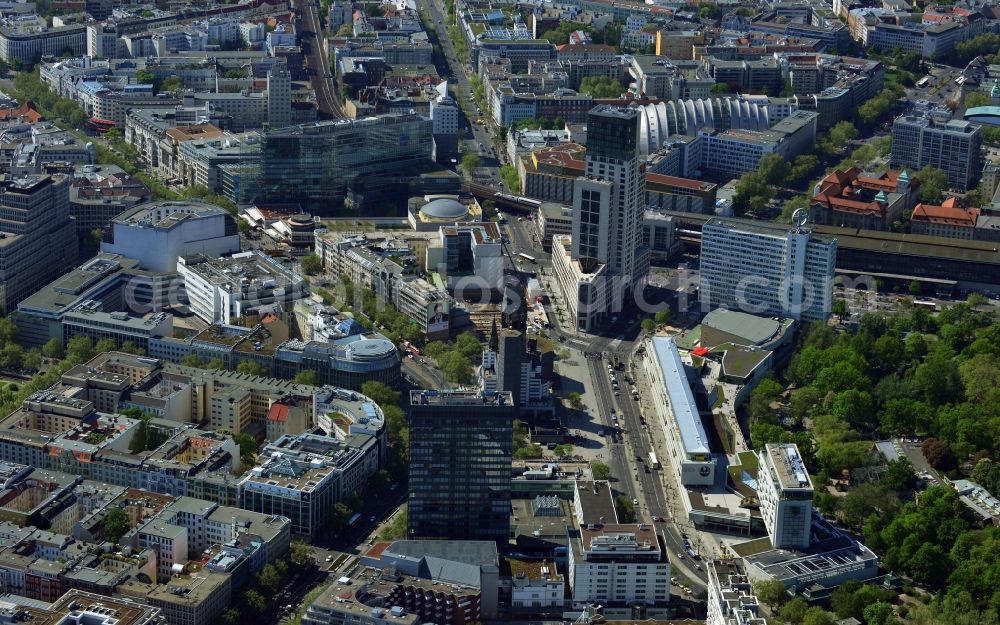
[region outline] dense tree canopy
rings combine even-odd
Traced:
[[[579,91],[590,95],[595,98],[603,98],[607,99],[620,97],[624,89],[620,82],[614,79],[603,76],[588,76],[581,80]]]
[[[915,497],[921,481],[908,458],[887,463],[873,482],[852,485],[845,497],[827,492],[827,479],[879,461],[871,442],[888,436],[926,436],[920,449],[930,465],[953,479],[968,476],[995,494],[1000,494],[1000,463],[994,462],[1000,444],[1000,316],[960,302],[934,314],[920,308],[891,315],[864,314],[850,333],[819,323],[804,330],[796,352],[775,379],[763,381],[753,392],[748,405],[754,446],[774,441],[796,441],[817,482],[816,506],[862,534],[866,544],[880,555],[882,567],[941,591],[929,606],[916,611],[920,623],[995,623],[1000,603],[1000,527],[977,528],[953,488],[934,485]],[[879,587],[845,584],[831,599],[831,609],[840,618],[851,616],[876,625],[894,622],[889,605],[896,595]],[[788,623],[825,618],[817,613],[811,616],[792,603],[782,610]],[[780,419],[770,404],[785,401],[785,384],[796,384],[782,411],[789,419]]]

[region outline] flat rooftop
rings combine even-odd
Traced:
[[[813,487],[796,444],[786,443],[780,444],[768,444],[765,449],[765,453],[774,469],[777,478],[782,489],[790,490],[805,489],[812,490]]]
[[[204,601],[214,593],[218,591],[220,586],[229,583],[229,575],[206,570],[202,570],[194,574],[173,576],[167,584],[145,584],[134,578],[130,579],[119,587],[119,592],[124,595],[142,601],[147,600],[158,601],[183,607],[187,609],[198,609]]]
[[[652,340],[653,352],[661,371],[665,383],[671,411],[680,434],[685,451],[689,454],[709,454],[708,437],[704,429],[687,375],[676,344],[671,337],[654,337]]]
[[[793,227],[787,224],[782,224],[757,220],[744,219],[722,218],[712,217],[705,222],[705,225],[710,225],[736,231],[762,235],[785,239],[789,233],[794,231]],[[814,234],[812,239],[820,239],[826,241],[823,237],[818,237]],[[665,211],[668,215],[672,213]]]
[[[633,523],[631,524],[607,524],[591,529],[585,526],[580,528],[580,534],[583,541],[584,548],[592,548],[599,545],[609,552],[620,548],[633,550],[637,547],[642,550],[658,550],[658,543],[656,535],[656,529],[652,523]]]
[[[490,406],[513,406],[513,397],[510,391],[500,391],[493,393],[486,393],[478,391],[422,390],[411,390],[410,395],[411,406],[420,405],[449,405]]]
[[[115,224],[125,224],[135,227],[142,227],[169,230],[189,219],[203,218],[227,214],[222,208],[212,205],[195,201],[158,201],[141,204],[115,218]]]
[[[618,523],[617,513],[613,500],[612,493],[609,483],[605,481],[584,482],[579,480],[576,484],[576,495],[580,503],[579,509],[582,513],[581,525],[597,525],[607,523]]]
[[[283,287],[303,282],[302,278],[276,260],[258,250],[235,254],[229,257],[210,258],[201,254],[183,257],[184,263],[188,270],[199,275],[208,282],[217,286],[225,286],[236,292],[249,286],[256,288]]]
[[[78,267],[61,276],[18,304],[18,311],[54,314],[64,312],[66,308],[79,303],[81,297],[86,295],[88,291],[101,284],[103,280],[123,271],[135,274],[140,261],[115,254],[101,253]]]
[[[338,577],[310,604],[326,612],[329,611],[353,614],[352,621],[366,621],[374,616],[388,623],[397,623],[401,625],[417,625],[420,621],[417,614],[405,611],[397,611],[395,616],[390,609],[381,606],[385,603],[384,592],[374,593],[385,582],[380,582],[380,571],[366,567],[353,572],[352,577]]]
[[[743,345],[760,345],[768,341],[778,334],[781,328],[780,322],[772,318],[753,315],[739,311],[724,309],[716,309],[709,312],[702,321],[702,337],[706,338],[706,329],[710,329],[741,340]],[[728,342],[724,340],[720,342]]]

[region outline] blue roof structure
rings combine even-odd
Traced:
[[[348,318],[340,322],[335,326],[337,331],[347,336],[363,333],[365,329],[359,322],[352,318]]]
[[[962,117],[965,121],[982,123],[989,125],[1000,125],[1000,106],[982,106],[967,109]]]
[[[654,355],[661,370],[671,408],[685,451],[689,454],[709,454],[708,441],[688,379],[685,368],[674,340],[669,337],[653,337],[652,342]]]

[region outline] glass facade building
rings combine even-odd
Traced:
[[[422,173],[432,160],[433,141],[431,120],[414,113],[402,113],[355,120],[325,121],[289,127],[267,133],[264,137],[261,154],[261,174],[258,201],[298,202],[305,211],[321,214],[345,203],[356,207],[384,195],[407,177]]]
[[[638,115],[635,109],[609,106],[599,106],[590,111],[587,120],[587,146],[587,158],[604,159],[623,163],[637,158],[638,134]]]
[[[478,392],[412,391],[410,413],[410,455],[408,539],[496,540],[506,543],[510,532],[510,501],[513,425],[519,409],[508,391],[485,395]]]

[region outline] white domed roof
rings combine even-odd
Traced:
[[[420,212],[426,217],[436,219],[463,220],[468,214],[468,209],[458,201],[448,198],[439,198],[430,202],[423,207]]]

